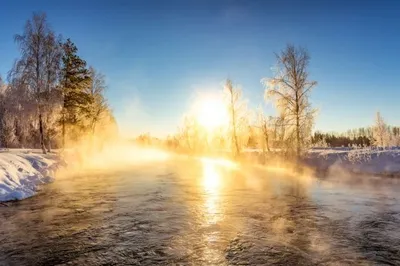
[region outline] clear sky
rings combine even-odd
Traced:
[[[25,21],[36,11],[46,12],[53,29],[76,44],[83,59],[106,75],[108,86],[107,96],[123,131],[137,133],[150,131],[160,136],[174,131],[196,92],[221,89],[222,81],[228,77],[241,86],[251,105],[256,106],[263,102],[263,87],[259,79],[271,76],[271,67],[275,64],[274,52],[278,52],[290,43],[306,47],[311,55],[311,78],[319,83],[312,96],[312,102],[320,110],[315,129],[326,131],[342,131],[352,128],[366,126],[373,122],[375,112],[379,110],[390,124],[400,125],[400,1],[337,0],[316,1],[257,0],[249,1],[166,0],[154,1],[90,0],[48,1],[38,0],[32,1],[6,0],[0,3],[0,73],[4,78],[18,54],[17,48],[13,41],[14,34],[22,32]],[[266,108],[267,112],[273,112],[270,104]]]

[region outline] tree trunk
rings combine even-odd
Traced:
[[[236,129],[236,117],[234,107],[233,94],[233,90],[231,90],[231,110],[232,119],[233,135],[233,139],[235,147],[235,157],[239,156],[240,151],[239,148],[237,136]]]
[[[266,160],[266,152],[265,148],[266,144],[265,141],[262,141],[262,163],[265,164]]]
[[[47,114],[46,117],[46,121],[44,129],[45,135],[47,137],[45,137],[47,144],[47,150],[50,154],[51,150],[51,138],[49,133],[49,129],[48,128],[50,123],[49,120],[49,114]]]
[[[271,151],[270,148],[269,143],[269,139],[268,134],[267,134],[265,139],[267,151],[270,152]]]
[[[234,124],[233,134],[234,136],[234,142],[236,151],[235,152],[235,156],[239,156],[240,153],[238,141],[236,132],[235,123]]]
[[[39,112],[39,127],[40,139],[40,143],[43,154],[47,154],[45,145],[44,140],[44,133],[43,126],[42,115],[40,111]]]
[[[267,126],[265,121],[264,123],[264,127],[263,132],[264,130],[265,141],[266,147],[268,152],[270,152],[269,139],[268,127]]]
[[[63,110],[62,119],[62,146],[64,150],[65,148],[65,110]]]
[[[300,139],[300,123],[299,119],[300,120],[298,115],[297,114],[296,121],[296,130],[297,146],[297,157],[300,157],[301,150]]]
[[[296,146],[296,154],[297,160],[300,156],[301,149],[300,136],[300,122],[299,105],[299,100],[298,93],[296,90]]]
[[[47,149],[50,154],[51,152],[51,141],[49,137],[48,142],[48,146],[47,147],[49,148]]]

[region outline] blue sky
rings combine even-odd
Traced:
[[[241,86],[252,107],[263,103],[263,87],[259,80],[271,76],[271,68],[275,62],[274,52],[278,52],[290,43],[306,47],[311,55],[311,79],[318,81],[318,86],[312,94],[312,104],[320,109],[315,128],[325,131],[343,131],[347,129],[370,125],[373,121],[375,112],[379,109],[389,124],[400,125],[400,48],[400,1],[296,1],[267,1],[222,1],[193,0],[179,1],[100,1],[32,1],[4,0],[0,9],[0,73],[4,78],[18,54],[17,48],[13,41],[14,34],[21,33],[25,22],[36,11],[46,12],[50,23],[55,31],[76,43],[82,58],[106,75],[108,86],[107,96],[114,111],[122,131],[134,133],[149,132],[159,135],[174,132],[184,112],[189,109],[191,100],[197,92],[221,89],[221,83],[228,77]],[[264,108],[273,115],[273,109],[271,103]]]

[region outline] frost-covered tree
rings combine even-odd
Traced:
[[[61,42],[61,37],[57,38],[53,32],[50,32],[46,38],[45,55],[45,86],[44,97],[45,101],[44,108],[44,114],[45,120],[44,125],[44,135],[48,150],[50,153],[53,140],[58,134],[58,122],[61,109],[62,100],[61,93],[59,85],[59,80],[61,68],[62,48],[60,44]]]
[[[10,148],[14,146],[16,139],[16,137],[14,127],[14,123],[15,121],[12,115],[9,111],[5,110],[2,114],[0,128],[1,126],[1,131],[0,140],[1,146],[6,148]]]
[[[91,79],[90,88],[89,86],[87,92],[91,97],[92,99],[90,104],[88,117],[89,119],[89,124],[90,130],[92,135],[94,135],[96,130],[96,126],[103,120],[108,113],[108,109],[109,109],[106,98],[105,99],[104,93],[106,89],[105,76],[101,73],[97,71],[92,67],[89,68]]]
[[[394,146],[399,147],[400,145],[400,136],[396,135],[392,135],[391,137],[390,146]]]
[[[226,126],[220,126],[216,128],[215,128],[212,133],[209,139],[209,145],[212,151],[216,151],[223,150],[230,147],[228,146],[229,142],[226,136],[227,136],[227,130]]]
[[[2,80],[1,75],[0,78],[0,143],[1,147],[3,147],[8,148],[14,140],[15,139],[13,123],[14,121],[12,117],[7,109],[6,88],[6,87]]]
[[[373,127],[373,144],[378,147],[385,147],[390,145],[390,135],[388,129],[388,127],[380,113],[381,112],[377,112],[376,115],[375,124]]]
[[[247,109],[246,103],[242,97],[242,91],[238,88],[234,87],[231,80],[227,79],[225,83],[224,90],[227,104],[230,123],[229,128],[229,134],[231,142],[231,149],[234,156],[239,156],[241,151],[241,147],[244,143],[243,137],[244,133],[248,128],[249,122],[248,124]]]
[[[261,107],[257,110],[257,126],[259,130],[260,142],[263,153],[264,155],[266,151],[270,152],[270,142],[271,136],[270,138],[271,133],[270,124],[271,118],[266,116],[265,115]]]
[[[294,142],[294,136],[292,128],[293,128],[287,121],[287,117],[285,112],[280,112],[278,117],[270,117],[271,129],[271,138],[274,148],[280,149],[282,153],[288,155],[292,154],[295,147],[293,144]]]
[[[13,76],[4,93],[5,101],[5,106],[7,113],[13,116],[14,120],[13,130],[15,134],[14,144],[19,147],[37,147],[40,142],[40,133],[30,134],[32,129],[38,130],[37,110],[36,97],[35,93],[30,89],[29,84],[25,82],[24,77]],[[38,138],[34,138],[33,136],[39,136]]]
[[[27,21],[23,33],[15,35],[15,40],[19,47],[21,54],[21,58],[17,60],[11,74],[13,80],[18,79],[20,84],[22,84],[32,91],[34,101],[36,105],[37,112],[40,143],[43,153],[46,153],[45,142],[45,120],[44,116],[47,116],[50,90],[55,89],[57,78],[57,65],[59,65],[60,55],[57,41],[54,33],[47,22],[46,14],[33,14],[33,18]]]
[[[180,147],[185,151],[191,152],[192,153],[196,152],[199,150],[200,142],[200,132],[198,123],[194,117],[188,115],[184,117],[182,126],[181,127],[180,126],[178,140],[179,138]]]
[[[311,91],[317,84],[317,82],[309,80],[309,73],[308,69],[310,57],[307,51],[303,48],[298,48],[292,45],[288,45],[285,50],[276,55],[277,59],[277,66],[275,74],[273,78],[263,79],[262,81],[266,87],[265,95],[267,99],[271,99],[275,100],[276,105],[281,115],[285,117],[285,129],[286,133],[285,140],[293,143],[296,149],[296,155],[300,156],[302,150],[310,140],[311,136],[311,131],[315,114],[315,110],[310,107],[309,96]]]
[[[253,126],[249,126],[251,125],[247,126],[246,133],[247,133],[246,136],[247,142],[246,140],[245,146],[248,148],[255,148],[258,146],[259,140],[258,128]]]
[[[77,47],[68,39],[65,43],[51,30],[44,14],[36,14],[26,23],[23,33],[15,36],[15,40],[19,47],[21,55],[15,62],[13,67],[9,72],[7,86],[0,80],[0,144],[4,147],[17,147],[42,148],[43,152],[51,151],[51,147],[60,147],[61,137],[65,137],[65,125],[67,124],[69,136],[78,141],[84,140],[88,134],[100,134],[96,138],[99,144],[117,135],[117,125],[111,111],[108,107],[104,92],[105,84],[103,75],[99,74],[94,70],[90,72],[86,67],[86,62],[77,55]]]

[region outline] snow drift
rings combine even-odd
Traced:
[[[32,153],[29,151],[17,150],[7,151],[0,151],[0,201],[18,200],[33,196],[36,192],[39,185],[51,182],[53,179],[55,170],[58,168],[59,164],[58,156],[54,154],[47,154],[47,155]]]

